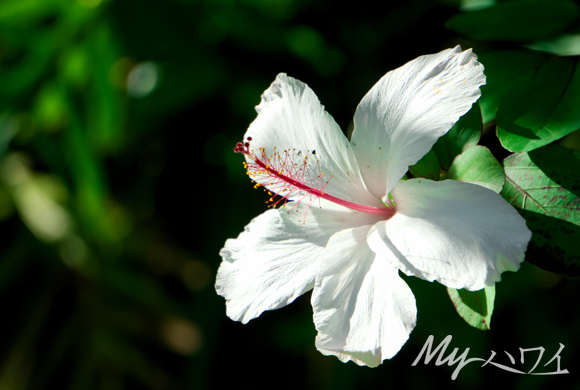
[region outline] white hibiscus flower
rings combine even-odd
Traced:
[[[483,67],[470,50],[462,52],[460,46],[432,55],[422,56],[387,74],[367,93],[356,110],[352,138],[350,142],[307,85],[281,73],[262,97],[256,120],[249,126],[244,143],[238,143],[235,151],[245,155],[248,174],[257,184],[282,197],[283,208],[269,210],[254,219],[236,239],[229,239],[220,253],[223,259],[217,275],[216,288],[218,294],[226,298],[227,316],[245,324],[265,311],[283,307],[311,289],[315,325],[318,332],[316,346],[324,355],[334,355],[344,362],[351,360],[360,365],[375,366],[399,352],[416,323],[416,308],[414,294],[397,272],[402,272],[459,289],[478,290],[499,281],[502,271],[518,269],[531,236],[523,218],[498,194],[481,186],[450,180],[436,182],[422,178],[401,180],[407,170],[427,153],[438,138],[446,133],[480,96],[479,87],[485,83]]]

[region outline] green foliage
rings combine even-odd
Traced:
[[[578,70],[578,59],[564,58],[558,58],[546,62],[541,68],[522,77],[518,81],[505,95],[497,113],[498,136],[503,146],[507,149],[514,152],[525,152],[530,151],[559,139],[580,128],[580,70]]]
[[[344,59],[341,52],[329,46],[325,41],[324,37],[317,31],[311,27],[301,26],[297,26],[290,30],[285,38],[291,52],[311,64],[321,75],[326,76],[334,75],[341,70],[344,64]]]
[[[580,205],[580,152],[576,152],[560,146],[547,146],[527,153],[512,155],[505,160],[506,184],[501,195],[519,210],[533,234],[526,256],[526,260],[550,271],[573,277],[580,277]]]
[[[260,95],[280,71],[308,82],[344,129],[361,97],[386,72],[419,55],[434,52],[452,45],[442,19],[456,13],[448,25],[463,38],[487,43],[473,47],[486,69],[487,82],[478,103],[412,168],[409,176],[461,180],[481,184],[498,192],[504,175],[498,162],[506,156],[493,132],[496,116],[502,141],[509,149],[530,151],[504,160],[507,178],[502,194],[522,212],[534,234],[526,260],[565,276],[578,276],[578,152],[547,144],[557,142],[569,148],[580,150],[578,111],[577,58],[554,58],[553,53],[574,53],[574,37],[578,31],[578,8],[572,1],[444,1],[385,2],[369,10],[316,1],[212,0],[2,0],[0,6],[0,299],[4,312],[0,335],[0,388],[30,390],[47,388],[78,389],[165,389],[234,387],[249,373],[267,387],[332,389],[382,386],[388,377],[396,388],[428,388],[440,374],[418,376],[410,364],[428,334],[452,335],[469,346],[488,345],[502,330],[495,321],[494,331],[473,338],[471,327],[456,325],[452,307],[432,290],[443,287],[423,282],[412,286],[422,319],[399,355],[372,372],[316,354],[313,345],[314,334],[308,297],[299,298],[290,311],[265,313],[263,319],[242,328],[226,318],[223,303],[212,287],[222,245],[265,208],[245,179],[239,157],[230,151],[253,118]],[[565,324],[577,318],[563,294],[577,295],[577,287],[526,264],[508,283],[499,283],[496,313],[510,309],[522,324],[534,323],[539,332],[528,335],[526,326],[508,327],[497,343],[511,349],[539,343],[542,335],[562,334],[560,322],[538,319],[537,312],[566,313]],[[489,324],[494,302],[492,291],[454,291],[449,292],[460,315],[475,327]],[[466,374],[471,379],[455,388],[489,388],[489,379]],[[572,350],[580,348],[575,338],[556,340]],[[534,135],[523,141],[514,124]],[[232,375],[222,375],[228,358]],[[466,49],[473,43],[455,39]],[[287,367],[296,367],[296,375],[288,375]],[[527,143],[518,149],[508,143]]]
[[[447,22],[447,26],[466,39],[475,42],[486,42],[485,46],[475,50],[485,68],[487,81],[479,101],[484,128],[484,134],[479,143],[490,148],[470,146],[446,160],[443,146],[447,139],[443,136],[434,148],[446,173],[447,178],[477,183],[498,192],[521,212],[533,234],[526,256],[527,261],[545,269],[570,277],[579,277],[580,250],[578,212],[580,169],[577,153],[566,148],[580,149],[580,109],[578,85],[578,59],[574,57],[555,57],[550,54],[577,54],[576,39],[580,9],[573,1],[520,0],[516,1],[486,3],[479,9],[479,3],[467,2],[464,8],[467,12],[456,15]],[[449,291],[459,313],[463,318],[472,316],[468,322],[476,327],[484,311],[474,315],[468,309],[483,291],[474,293]],[[504,159],[505,173],[497,158],[508,151],[518,153]],[[498,148],[491,139],[494,127],[504,149]],[[568,148],[553,145],[557,141]],[[453,161],[445,168],[445,161]]]
[[[564,34],[551,39],[536,42],[526,45],[527,48],[554,54],[560,56],[571,56],[580,55],[580,34],[576,33],[569,34]]]
[[[463,153],[455,158],[447,176],[448,179],[456,180],[476,184],[485,187],[498,193],[501,191],[504,185],[505,177],[503,169],[496,159],[486,147],[480,146],[476,146],[467,150]]]
[[[415,177],[420,178],[418,177],[426,178],[432,180],[439,180],[440,172],[440,167],[438,159],[436,153],[431,149],[424,157],[413,166],[409,167],[409,172]]]
[[[450,19],[447,23],[448,27],[469,40],[488,42],[493,41],[529,42],[553,36],[563,31],[577,21],[580,14],[580,9],[575,2],[564,0],[560,1],[542,0],[524,0],[498,3],[490,7],[458,15]]]
[[[481,87],[482,95],[478,102],[481,107],[482,118],[484,124],[493,121],[496,116],[496,112],[505,95],[522,76],[532,72],[541,65],[547,56],[545,53],[527,50],[494,50],[482,53],[478,53],[479,59],[485,68],[486,80],[486,85]]]
[[[477,329],[486,330],[490,330],[491,318],[494,309],[495,291],[495,286],[487,286],[483,289],[478,291],[470,291],[462,289],[458,290],[457,289],[447,288],[448,293],[459,315],[470,325]]]
[[[459,119],[455,125],[445,135],[438,139],[433,148],[437,156],[443,170],[448,171],[455,157],[477,144],[480,138],[482,129],[482,119],[479,104],[475,103],[469,111]]]

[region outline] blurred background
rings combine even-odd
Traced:
[[[260,96],[280,71],[308,83],[343,130],[349,129],[357,103],[382,75],[416,57],[461,44],[483,54],[498,49],[526,50],[520,41],[469,42],[445,23],[454,16],[492,5],[495,1],[422,0],[343,3],[315,0],[0,0],[0,390],[41,389],[153,389],[291,388],[302,389],[418,388],[482,389],[500,383],[515,389],[580,388],[579,284],[524,262],[520,272],[506,274],[497,286],[496,307],[490,331],[474,330],[457,315],[443,286],[405,277],[417,298],[418,325],[399,355],[373,370],[317,353],[309,292],[283,310],[268,312],[244,326],[225,316],[225,301],[214,292],[215,275],[221,260],[218,254],[227,238],[236,237],[250,220],[266,209],[266,195],[253,189],[242,168],[242,157],[231,151],[253,119]],[[545,347],[546,352],[536,372],[556,372],[556,361],[544,367],[563,343],[560,366],[570,375],[519,375],[476,362],[464,367],[455,381],[450,380],[455,366],[411,365],[430,334],[438,345],[446,335],[454,336],[449,348],[470,349],[468,357],[488,359],[493,349],[497,354],[494,361],[510,366],[504,350],[519,360],[521,348]],[[580,25],[577,16],[533,40],[578,34]],[[482,140],[500,159],[506,156],[492,132]],[[523,366],[530,370],[539,355],[529,352]],[[563,54],[580,54],[572,38]],[[495,60],[495,70],[512,65]]]

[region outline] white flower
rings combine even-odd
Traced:
[[[499,195],[483,187],[451,180],[437,182],[425,179],[400,180],[407,170],[429,151],[438,138],[446,133],[480,96],[479,87],[485,83],[483,68],[471,50],[463,51],[459,46],[433,55],[422,56],[385,75],[360,102],[354,117],[355,128],[350,143],[307,85],[281,73],[262,97],[256,120],[250,125],[243,144],[239,142],[235,151],[245,154],[248,173],[257,184],[283,197],[284,207],[267,211],[253,220],[236,239],[229,239],[220,253],[223,259],[217,275],[216,291],[227,300],[227,316],[245,324],[265,311],[283,307],[311,288],[315,324],[318,331],[316,346],[324,355],[335,355],[343,362],[351,360],[360,365],[375,366],[396,354],[408,338],[416,323],[415,298],[398,271],[430,281],[436,280],[449,287],[478,290],[499,280],[502,271],[518,269],[531,236],[523,218]]]

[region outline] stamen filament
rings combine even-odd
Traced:
[[[324,184],[322,180],[323,172],[319,175],[319,179],[315,188],[304,183],[307,181],[305,177],[306,169],[302,170],[297,177],[292,177],[292,168],[298,165],[292,161],[286,166],[286,159],[282,164],[278,170],[274,166],[276,161],[274,156],[268,159],[262,148],[263,161],[249,149],[249,142],[242,144],[241,142],[236,145],[235,152],[244,154],[255,164],[256,174],[259,175],[265,174],[278,179],[297,190],[302,190],[317,197],[322,198],[345,207],[358,211],[366,213],[385,217],[387,219],[391,218],[395,213],[394,207],[377,207],[358,204],[344,200],[324,192],[324,187],[330,180],[330,179]],[[286,192],[286,194],[276,194],[286,199],[294,191],[290,191],[286,186],[281,192]],[[256,188],[264,184],[257,183],[254,188]],[[306,156],[303,164],[306,165],[308,156]],[[322,182],[321,189],[317,188]],[[285,174],[284,170],[289,173],[289,175]],[[270,159],[274,157],[274,163]],[[250,136],[247,141],[251,141]],[[249,171],[248,174],[252,175]]]

